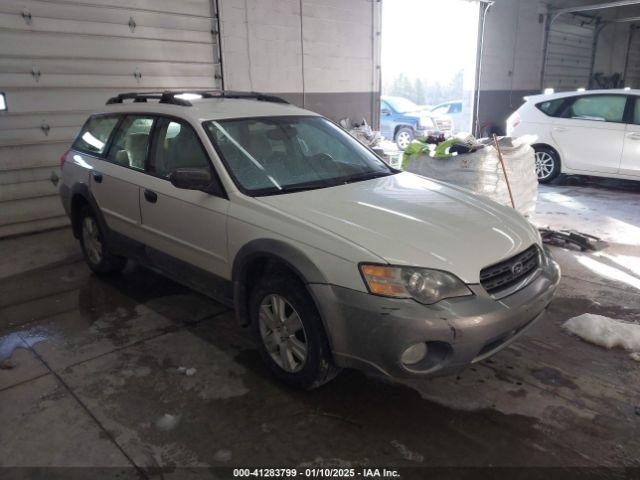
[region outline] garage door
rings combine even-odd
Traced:
[[[577,15],[566,14],[555,21],[549,31],[543,83],[543,88],[553,88],[558,91],[574,90],[581,87],[588,88],[593,56],[593,45],[596,20]]]
[[[635,89],[640,88],[640,28],[636,26],[633,26],[630,31],[631,39],[630,37],[628,55],[626,62],[627,62],[625,70],[625,85]]]
[[[0,237],[51,228],[65,224],[66,220],[50,178],[57,168],[60,158],[88,114],[103,105],[110,96],[123,91],[181,88],[198,89],[219,87],[219,55],[216,24],[212,0],[1,0],[0,5],[0,90],[6,93],[9,111],[0,115]]]

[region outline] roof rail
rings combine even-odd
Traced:
[[[133,103],[145,103],[149,100],[156,100],[160,103],[177,105],[182,106],[192,106],[192,103],[188,100],[179,96],[184,95],[192,94],[199,95],[203,98],[251,99],[266,102],[288,104],[289,102],[280,97],[257,92],[237,92],[207,91],[193,90],[191,91],[174,91],[152,92],[135,92],[123,93],[109,99],[105,104],[122,104],[126,100],[132,100]]]

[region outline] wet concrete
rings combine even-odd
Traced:
[[[0,429],[0,466],[136,466],[140,468],[214,466],[300,466],[345,465],[417,467],[431,466],[574,467],[640,467],[640,364],[623,351],[601,349],[568,334],[560,327],[567,319],[587,312],[640,322],[640,238],[631,233],[640,226],[640,209],[628,207],[640,198],[639,193],[584,186],[543,187],[537,221],[556,227],[571,226],[577,219],[567,211],[580,204],[580,230],[604,232],[611,246],[604,252],[586,254],[554,248],[565,275],[547,317],[523,338],[494,357],[453,377],[395,382],[349,370],[316,392],[295,392],[274,382],[263,367],[248,332],[237,327],[228,309],[151,272],[133,267],[121,277],[105,280],[92,276],[75,253],[52,253],[52,261],[33,270],[33,262],[16,259],[11,274],[0,280],[0,405],[3,423]],[[67,230],[24,238],[21,247],[28,258],[29,245],[49,244],[54,251],[58,240],[71,232]],[[623,222],[625,235],[617,237],[618,222]],[[195,368],[194,375],[186,375],[180,367]]]

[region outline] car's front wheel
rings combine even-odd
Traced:
[[[402,127],[396,132],[395,139],[396,144],[399,149],[402,150],[406,149],[410,143],[414,140],[414,134],[411,129],[406,127]]]
[[[535,165],[536,173],[539,182],[545,184],[550,182],[560,174],[560,160],[556,151],[550,148],[541,146],[535,148]]]
[[[116,256],[110,253],[105,245],[104,234],[93,212],[90,207],[86,206],[81,210],[79,219],[80,233],[80,241],[83,254],[86,262],[93,272],[102,275],[118,273],[124,269],[128,260],[122,257]]]
[[[260,280],[251,292],[250,309],[252,324],[262,357],[271,372],[280,380],[293,387],[308,390],[318,387],[334,378],[339,370],[333,363],[329,347],[320,316],[311,297],[304,286],[297,278],[285,273],[275,273]]]

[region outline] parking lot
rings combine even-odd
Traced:
[[[605,476],[624,475],[623,467],[640,467],[640,365],[622,350],[608,350],[584,342],[560,328],[567,319],[588,312],[624,320],[638,319],[640,307],[640,190],[635,184],[604,183],[541,187],[536,218],[539,225],[576,228],[599,236],[611,246],[595,254],[552,248],[564,272],[559,290],[544,320],[504,351],[454,377],[393,382],[354,371],[343,371],[336,380],[311,393],[291,390],[274,381],[265,370],[248,332],[236,326],[231,310],[143,268],[132,266],[120,277],[104,280],[89,273],[69,228],[1,241],[3,277],[0,281],[0,400],[3,426],[0,430],[0,464],[7,466],[70,466],[119,467],[134,475],[153,476],[154,467],[166,467],[165,476],[183,471],[176,467],[317,465],[405,467],[422,479],[420,468],[498,466],[581,467]],[[575,470],[550,470],[564,478]]]

